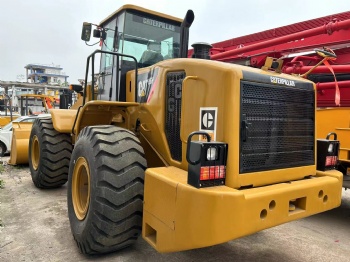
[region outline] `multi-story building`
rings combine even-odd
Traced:
[[[45,95],[54,97],[55,101],[53,106],[56,107],[61,106],[61,96],[66,105],[62,104],[62,108],[65,108],[72,104],[72,100],[71,95],[67,97],[67,93],[70,94],[68,88],[68,76],[64,73],[59,65],[51,65],[32,63],[25,66],[27,76],[21,75],[16,76],[18,81],[0,81],[0,111],[4,111],[6,112],[11,108],[12,112],[21,112],[23,115],[23,107],[21,109],[22,95]],[[25,105],[29,107],[34,112],[39,112],[42,108],[42,104],[40,99],[38,99],[33,97],[26,98]],[[26,76],[26,82],[23,81]]]
[[[63,71],[62,73],[63,67],[62,69],[59,65],[29,64],[24,67],[25,69],[26,67],[26,76],[27,82],[32,83],[40,83],[52,85],[61,85],[67,82],[68,77]]]

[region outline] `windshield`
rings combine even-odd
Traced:
[[[149,56],[153,54],[152,63],[146,65],[140,64],[139,67],[147,66],[163,60],[179,57],[180,35],[180,26],[176,22],[157,17],[152,17],[147,14],[137,14],[126,12],[119,18],[118,27],[118,40],[119,40],[117,52],[133,56],[140,62],[147,51]],[[116,24],[116,20],[113,20],[103,27],[107,30],[107,35],[101,50],[112,51],[113,49],[114,31]],[[113,57],[107,54],[108,55],[103,55],[101,69],[107,69],[113,66]],[[123,57],[122,60],[131,60],[131,59]],[[124,23],[121,22],[122,19]]]
[[[137,60],[140,60],[145,50],[149,50],[160,53],[164,59],[174,58],[179,56],[180,30],[180,26],[177,26],[168,22],[163,21],[160,19],[152,19],[141,15],[126,13],[125,22],[125,27],[123,37],[124,42],[123,49],[123,53],[127,54],[131,54],[136,57]]]

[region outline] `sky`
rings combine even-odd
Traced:
[[[192,9],[195,15],[195,19],[190,29],[189,45],[195,42],[204,42],[213,43],[282,26],[333,14],[350,11],[350,0],[299,0],[287,1],[265,0],[246,0],[242,1],[232,0],[165,0],[161,1],[149,0],[131,0],[127,1],[113,0],[0,0],[0,81],[25,81],[22,76],[26,74],[25,66],[31,63],[59,65],[69,77],[68,82],[73,84],[78,83],[78,79],[84,79],[86,59],[97,47],[89,47],[80,39],[82,25],[84,21],[97,24],[124,4],[133,4],[181,18],[185,16],[187,10]]]

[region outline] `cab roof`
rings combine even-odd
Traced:
[[[128,5],[124,5],[121,7],[116,11],[100,22],[99,26],[102,26],[119,13],[126,10],[133,10],[149,14],[160,17],[177,22],[182,23],[183,19],[182,19],[175,17],[162,13],[158,12],[148,9],[134,5],[126,4]]]

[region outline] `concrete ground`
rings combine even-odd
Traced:
[[[350,190],[343,192],[342,203],[339,208],[311,217],[286,224],[260,232],[250,236],[211,247],[188,251],[168,254],[160,254],[154,251],[141,237],[134,246],[117,253],[101,256],[88,257],[80,254],[71,235],[67,212],[66,197],[66,186],[53,190],[40,190],[34,187],[30,175],[28,166],[6,166],[0,175],[0,179],[5,182],[4,188],[0,188],[0,261],[8,262],[29,261],[66,261],[157,261],[257,261],[333,261],[350,261]],[[8,157],[2,159],[7,162]]]

